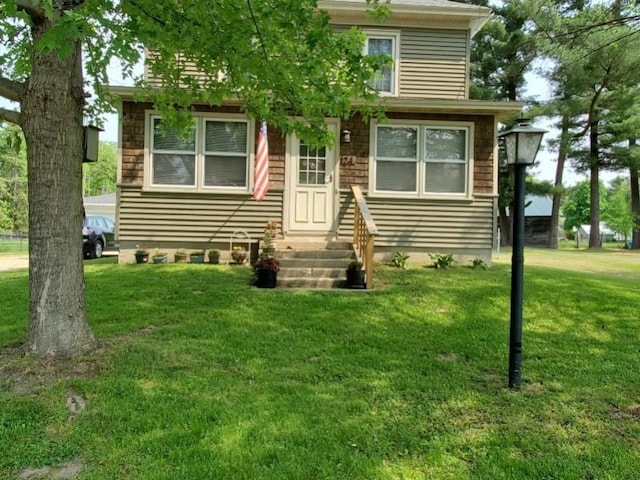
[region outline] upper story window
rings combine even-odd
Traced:
[[[364,33],[368,36],[365,45],[365,55],[387,55],[391,60],[391,65],[385,65],[376,73],[372,85],[373,88],[382,94],[391,95],[397,95],[398,74],[399,60],[399,44],[400,32],[368,30]]]
[[[148,165],[145,184],[152,188],[174,188],[201,191],[219,191],[244,193],[249,191],[251,139],[252,125],[247,119],[236,115],[202,115],[194,116],[193,130],[185,138],[172,128],[161,125],[161,116],[149,115],[150,132],[148,138]]]
[[[469,192],[472,159],[471,150],[473,131],[472,123],[457,122],[440,125],[423,123],[415,124],[403,124],[373,125],[373,157],[370,174],[371,182],[370,191],[376,194],[381,194],[422,197],[439,195],[458,196],[467,196]]]

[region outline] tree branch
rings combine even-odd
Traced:
[[[20,102],[24,94],[25,88],[24,83],[15,82],[4,77],[0,76],[0,96],[12,101]]]
[[[14,124],[19,125],[19,112],[0,107],[0,120],[3,120]]]
[[[44,20],[45,16],[45,12],[31,0],[16,0],[18,10],[23,11],[28,14],[31,19],[35,24],[39,24]]]

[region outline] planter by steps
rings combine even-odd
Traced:
[[[360,261],[355,260],[350,262],[347,268],[346,273],[346,287],[352,289],[366,289],[365,280],[365,271],[362,269],[363,265]]]
[[[274,270],[269,269],[265,269],[257,268],[256,271],[256,280],[255,285],[259,288],[275,288],[277,283],[277,276],[278,272]]]
[[[360,269],[351,269],[347,271],[346,287],[352,289],[366,289],[365,278],[365,271]]]

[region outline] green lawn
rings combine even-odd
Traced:
[[[523,389],[518,392],[506,389],[507,375],[510,255],[504,252],[490,270],[474,270],[460,265],[445,271],[413,265],[408,271],[379,267],[375,292],[258,290],[249,286],[252,271],[243,267],[200,265],[115,265],[107,261],[85,263],[89,321],[104,346],[89,358],[59,363],[20,357],[7,347],[0,355],[0,478],[16,478],[25,468],[61,465],[73,461],[83,466],[77,479],[636,479],[640,470],[640,380],[638,306],[640,302],[640,255],[634,252],[619,261],[618,252],[584,252],[572,258],[568,252],[526,251],[525,279]],[[26,337],[27,271],[0,273],[0,346],[14,347]],[[86,401],[86,409],[72,415],[66,403],[70,397]]]

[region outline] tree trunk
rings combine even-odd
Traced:
[[[558,249],[558,244],[559,211],[562,197],[562,184],[564,168],[567,154],[566,149],[567,143],[566,139],[569,133],[569,117],[565,114],[562,119],[561,138],[559,146],[553,195],[550,227],[548,236],[547,247],[551,249]]]
[[[498,206],[499,218],[499,224],[501,233],[500,238],[500,242],[501,246],[511,246],[512,242],[512,228],[511,217],[507,213],[506,207],[502,206]]]
[[[601,246],[599,227],[600,221],[599,196],[600,198],[599,183],[598,126],[598,120],[595,120],[590,127],[590,223],[589,248],[600,248]]]
[[[640,192],[637,166],[632,164],[629,169],[630,173],[631,208],[634,221],[634,226],[632,234],[632,249],[640,249]],[[631,147],[636,144],[635,139],[629,139],[629,146]]]
[[[20,122],[26,139],[28,159],[30,296],[29,311],[29,331],[26,351],[40,356],[49,355],[69,356],[85,352],[95,347],[96,342],[87,322],[86,315],[81,234],[82,222],[82,203],[83,111],[84,100],[82,78],[81,45],[71,40],[71,52],[63,59],[58,51],[43,51],[39,45],[41,38],[52,26],[48,19],[32,26],[33,44],[33,67],[21,107]]]

